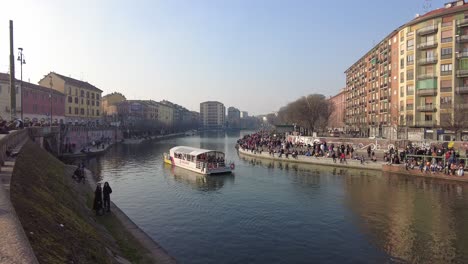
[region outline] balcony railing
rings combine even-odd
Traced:
[[[457,58],[463,58],[468,57],[468,51],[462,51],[457,53]]]
[[[423,42],[417,45],[417,48],[420,49],[427,49],[437,47],[438,43],[437,41],[425,41],[427,42]]]
[[[418,64],[421,65],[433,64],[437,63],[438,59],[437,55],[436,53],[433,57],[429,57],[420,59],[418,60]]]
[[[454,104],[454,108],[457,109],[468,109],[468,105],[467,103],[463,104],[456,104],[458,103]]]
[[[461,35],[456,37],[456,41],[460,43],[468,42],[468,35]]]
[[[457,77],[464,77],[468,76],[468,70],[457,70]]]
[[[417,91],[417,95],[422,96],[436,96],[437,94],[437,90],[436,88],[432,88],[430,89],[418,89]]]
[[[434,79],[438,77],[433,73],[422,73],[418,74],[418,75],[417,79],[421,80],[422,79]]]
[[[426,112],[434,112],[436,109],[434,105],[423,105],[421,106],[417,106],[417,111]]]
[[[429,26],[422,28],[418,30],[417,29],[417,34],[420,35],[425,35],[437,32],[438,28],[438,26],[436,25],[433,25]]]
[[[461,27],[466,26],[468,26],[468,20],[466,17],[465,19],[459,20],[457,22],[457,26]]]
[[[463,86],[461,87],[456,87],[456,93],[461,94],[467,94],[468,92],[468,86]]]
[[[436,121],[434,120],[429,120],[427,121],[417,121],[415,122],[416,126],[423,127],[432,127],[437,125]]]

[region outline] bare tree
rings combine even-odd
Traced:
[[[291,103],[286,106],[286,117],[289,123],[295,123],[302,127],[307,129],[312,132],[322,130],[320,129],[325,129],[328,123],[328,120],[332,112],[334,107],[332,103],[328,101],[324,95],[318,94],[313,94],[306,96],[302,97]]]
[[[468,109],[466,105],[460,103],[456,103],[454,108],[454,112],[453,115],[445,115],[445,117],[441,116],[440,124],[443,127],[454,132],[456,136],[456,140],[460,140],[461,138],[461,132],[466,129],[468,128]]]

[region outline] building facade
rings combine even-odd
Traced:
[[[110,94],[109,94],[102,97],[102,112],[102,117],[104,122],[107,123],[111,124],[116,124],[119,120],[118,118],[117,103],[127,100],[126,99],[124,95],[120,93],[115,92]]]
[[[11,104],[10,81],[10,74],[0,73],[0,120],[4,120],[9,121],[11,120]],[[15,83],[16,89],[16,117],[20,117],[21,113],[21,100],[20,93],[21,93],[18,82]]]
[[[227,126],[230,128],[240,128],[241,126],[241,114],[240,110],[234,107],[229,107],[227,111]]]
[[[436,140],[435,130],[454,130],[467,125],[468,119],[464,118],[468,110],[468,4],[461,0],[448,3],[442,8],[431,11],[410,21],[392,32],[355,63],[346,71],[345,108],[346,130],[364,136],[382,136],[390,138],[396,138],[397,131],[402,127],[411,128],[419,128],[433,134]]]
[[[45,87],[31,83],[23,82],[23,117],[25,122],[40,123],[50,123],[51,119],[53,124],[63,124],[65,121],[65,95],[58,91]]]
[[[66,95],[65,108],[65,119],[66,123],[97,124],[101,123],[101,99],[102,91],[90,83],[78,80],[53,72],[51,72],[42,78],[39,82],[40,85],[46,87],[56,90]]]
[[[204,129],[225,129],[225,119],[226,111],[225,107],[222,103],[215,101],[208,101],[200,104],[200,116],[201,124]]]
[[[328,123],[328,127],[330,131],[335,131],[344,132],[345,128],[345,89],[342,89],[338,94],[328,99],[333,105],[333,111],[330,116],[329,119]]]

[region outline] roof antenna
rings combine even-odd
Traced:
[[[425,13],[429,12],[432,6],[431,1],[432,0],[424,0],[423,9],[424,13]]]

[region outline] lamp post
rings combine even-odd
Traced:
[[[53,117],[52,112],[52,91],[53,87],[52,76],[49,75],[50,83],[50,91],[49,95],[50,103],[50,127],[52,127],[52,120],[53,122],[52,115]]]
[[[17,59],[20,63],[21,80],[20,85],[20,91],[21,109],[21,118],[22,122],[24,122],[23,117],[24,108],[23,103],[23,85],[22,72],[22,68],[23,64],[26,64],[24,57],[23,50],[24,49],[20,47],[19,49],[18,47],[19,52],[18,53],[18,57]]]

